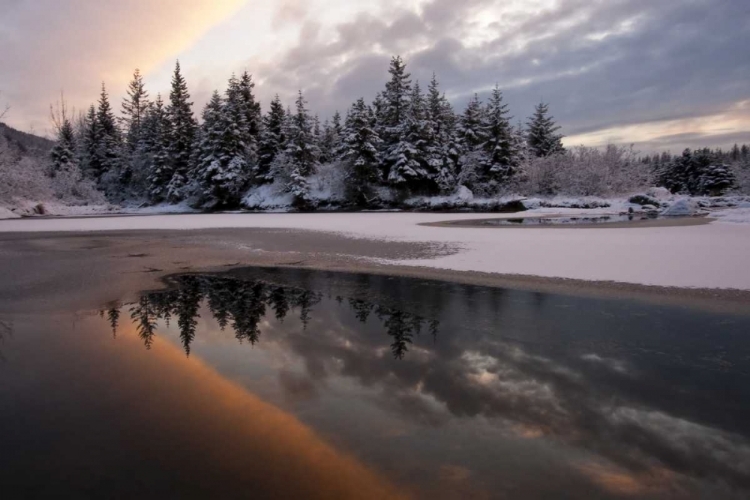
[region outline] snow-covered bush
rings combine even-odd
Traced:
[[[523,193],[533,195],[548,195],[557,193],[573,196],[605,196],[628,193],[649,187],[652,182],[651,168],[638,160],[636,151],[631,147],[610,145],[603,149],[580,146],[569,150],[564,153],[543,157],[533,157],[528,159],[522,167],[523,175],[516,189]]]
[[[734,175],[735,181],[734,191],[744,194],[750,194],[750,164],[744,164],[736,161],[732,166],[732,171]]]

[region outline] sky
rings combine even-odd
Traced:
[[[194,101],[196,116],[214,89],[223,90],[231,73],[249,71],[257,83],[256,91],[265,109],[276,92],[291,105],[298,89],[304,90],[310,109],[325,119],[338,109],[343,112],[360,96],[370,101],[385,84],[390,56],[402,55],[413,78],[426,85],[434,72],[458,112],[475,92],[484,97],[495,84],[500,84],[515,121],[524,120],[543,99],[561,126],[566,146],[634,143],[639,151],[681,150],[685,147],[726,147],[736,142],[750,142],[750,0],[735,0],[121,0],[112,3],[95,0],[0,0],[0,107],[12,106],[4,120],[13,127],[43,135],[52,133],[48,107],[64,95],[69,107],[82,110],[97,99],[103,80],[117,108],[135,68],[142,70],[150,95],[167,94],[175,60],[180,61]]]

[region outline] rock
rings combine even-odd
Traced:
[[[663,187],[653,187],[646,190],[646,195],[652,198],[657,199],[663,199],[668,198],[672,195],[669,190]]]
[[[456,191],[456,198],[462,202],[471,202],[474,198],[473,192],[470,189],[463,185],[459,185]]]
[[[47,211],[43,204],[39,203],[33,207],[33,213],[39,215],[44,215],[48,212]]]
[[[698,211],[694,203],[687,199],[680,199],[675,202],[666,209],[661,212],[661,216],[691,216],[695,215]]]
[[[644,206],[645,205],[652,205],[659,206],[659,201],[649,196],[642,194],[631,196],[628,201],[631,203]]]

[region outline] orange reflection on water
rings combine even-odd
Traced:
[[[137,417],[147,429],[139,438],[154,438],[162,449],[155,451],[152,447],[145,453],[162,455],[169,462],[174,454],[192,454],[199,456],[208,473],[227,481],[227,487],[246,487],[259,497],[296,498],[406,498],[395,486],[353,457],[336,449],[327,443],[310,428],[278,408],[263,401],[239,385],[225,378],[195,356],[187,358],[181,348],[158,338],[149,352],[145,351],[131,325],[124,325],[113,350],[109,349],[107,373],[118,378],[116,398],[124,403],[133,398]],[[147,436],[156,430],[156,436]]]

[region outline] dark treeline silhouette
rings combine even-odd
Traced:
[[[232,278],[203,275],[184,275],[176,278],[173,287],[167,290],[147,293],[141,296],[138,302],[127,307],[138,334],[148,350],[151,346],[160,320],[167,324],[176,319],[182,344],[186,354],[190,355],[190,347],[195,338],[200,308],[204,301],[222,331],[229,325],[240,342],[246,341],[253,345],[258,342],[261,336],[260,322],[268,315],[282,322],[290,312],[296,312],[304,330],[309,325],[313,308],[322,300],[323,294],[314,291],[255,280],[249,281]],[[390,347],[395,358],[402,359],[413,342],[414,336],[419,334],[425,324],[431,335],[436,338],[439,325],[437,320],[427,320],[420,316],[393,307],[375,304],[359,299],[342,300],[338,303],[346,303],[360,322],[367,323],[373,315],[379,319],[392,340]],[[115,333],[118,327],[122,306],[114,304],[107,309],[99,312]]]

